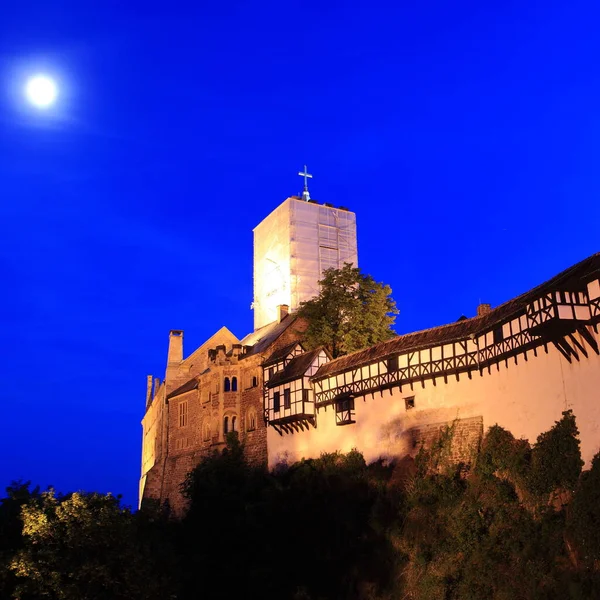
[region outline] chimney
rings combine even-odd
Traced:
[[[161,382],[159,377],[155,377],[154,379],[154,383],[153,396],[157,396],[156,395],[158,392]]]
[[[279,324],[289,313],[289,306],[284,304],[277,306],[277,320]]]
[[[152,387],[153,383],[153,376],[148,374],[147,379],[147,386],[146,403],[146,407],[148,407],[151,403],[153,399]]]
[[[171,330],[169,337],[168,362],[168,366],[173,365],[178,365],[183,359],[183,330]]]
[[[216,348],[217,357],[217,362],[222,362],[226,361],[226,346],[224,345],[218,345]]]
[[[492,309],[491,304],[483,303],[484,304],[479,304],[477,307],[477,315],[478,317],[486,315],[490,313]]]

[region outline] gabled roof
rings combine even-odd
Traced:
[[[370,347],[339,358],[322,365],[313,378],[318,379],[329,376],[397,354],[422,349],[465,339],[472,334],[478,335],[483,332],[488,331],[512,318],[525,310],[526,306],[535,299],[550,291],[561,290],[581,290],[587,282],[600,275],[600,253],[597,253],[569,268],[542,284],[523,294],[502,304],[485,315],[466,319],[461,319],[457,322],[398,336]]]
[[[309,368],[315,359],[324,348],[316,348],[316,349],[297,356],[290,360],[284,369],[274,374],[267,383],[268,388],[283,384],[302,377]]]
[[[174,391],[167,395],[167,400],[173,397],[175,397],[196,389],[198,389],[198,379],[194,378],[189,381],[185,383],[181,386],[175,389]]]
[[[303,348],[299,341],[296,341],[288,345],[273,352],[263,363],[263,367],[279,362],[283,360],[299,345],[303,350]]]
[[[207,363],[207,351],[221,344],[225,344],[229,346],[236,343],[241,343],[238,339],[227,327],[223,326],[186,358],[182,361],[182,365],[199,362]]]

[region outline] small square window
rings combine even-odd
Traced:
[[[415,396],[410,396],[412,397],[408,397],[404,398],[406,411],[414,408],[415,406]]]

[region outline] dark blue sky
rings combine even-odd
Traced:
[[[314,176],[310,190],[316,199],[348,206],[357,213],[360,267],[392,286],[399,307],[398,332],[409,332],[473,315],[479,300],[497,305],[600,249],[600,47],[598,2],[348,2],[198,3],[34,1],[5,3],[0,14],[0,269],[4,289],[0,301],[0,400],[0,486],[20,477],[65,491],[81,489],[123,493],[128,504],[136,503],[146,373],[164,376],[169,328],[184,328],[187,354],[223,324],[241,337],[252,328],[252,228],[288,195],[302,191],[297,172],[306,162]],[[55,109],[42,113],[26,107],[21,92],[27,76],[41,70],[58,77],[62,94]]]

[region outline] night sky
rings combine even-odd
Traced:
[[[600,249],[600,43],[598,2],[322,2],[97,2],[4,2],[0,11],[0,269],[3,286],[0,301],[0,487],[19,477],[63,491],[82,490],[122,493],[127,504],[136,504],[147,373],[164,377],[169,329],[184,328],[186,356],[224,324],[240,338],[252,329],[252,228],[289,195],[301,193],[302,180],[296,174],[306,162],[312,174],[311,196],[356,211],[360,268],[391,285],[400,311],[396,329],[402,333],[455,321],[461,315],[473,316],[479,301],[498,305]],[[41,71],[57,78],[61,93],[55,106],[42,112],[26,104],[22,90],[28,76]]]

